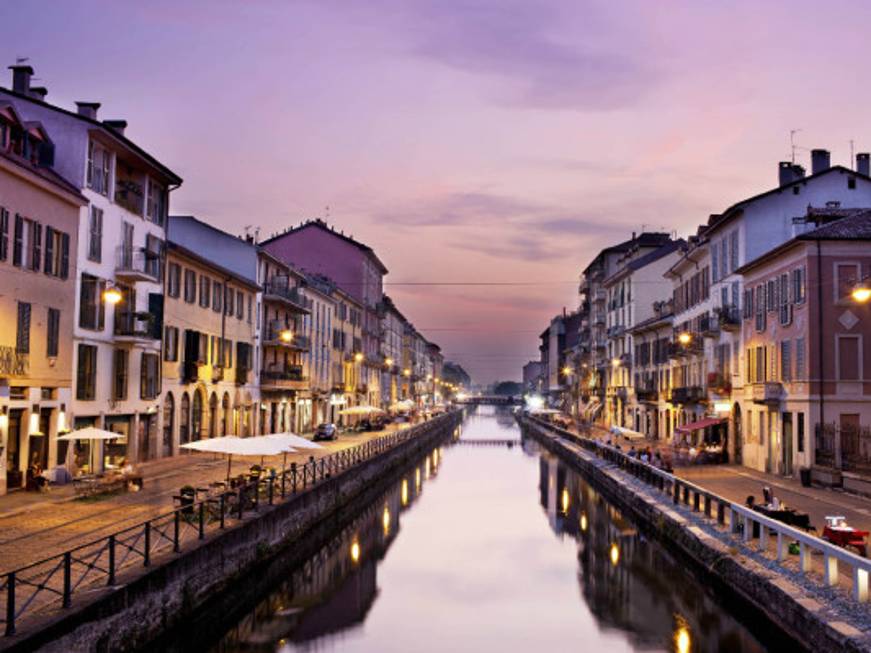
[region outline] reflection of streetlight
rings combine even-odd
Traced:
[[[351,546],[350,552],[351,558],[353,563],[358,563],[360,558],[360,547],[359,543],[355,540]]]
[[[570,498],[568,490],[565,487],[562,492],[561,499],[561,503],[562,511],[565,515],[568,511],[570,502]]]
[[[580,527],[582,532],[586,531],[588,526],[588,522],[587,517],[585,513],[582,513],[580,519]]]
[[[383,513],[382,522],[385,537],[388,536],[390,532],[390,513],[389,509],[387,505],[385,505]]]
[[[114,286],[110,286],[103,291],[103,299],[107,304],[114,305],[123,300],[123,296],[120,290]]]
[[[403,478],[401,486],[401,502],[404,507],[408,504],[409,497],[409,493],[408,480]]]
[[[620,553],[617,543],[612,543],[610,549],[609,556],[610,554],[610,560],[613,566],[615,566],[619,563]]]
[[[692,341],[692,337],[690,333],[683,331],[678,336],[678,342],[682,345],[686,346]]]
[[[674,637],[675,649],[678,653],[689,653],[691,649],[691,639],[689,629],[685,626],[680,626],[675,633]]]

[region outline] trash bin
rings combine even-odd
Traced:
[[[800,477],[801,483],[803,487],[811,487],[811,468],[800,468]]]

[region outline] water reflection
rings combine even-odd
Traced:
[[[433,448],[386,492],[367,507],[310,558],[289,570],[283,583],[239,618],[212,651],[476,651],[525,652],[532,646],[546,650],[660,650],[684,653],[707,651],[763,651],[764,647],[743,624],[714,600],[713,595],[661,547],[645,539],[635,526],[575,473],[527,437],[520,448],[465,446],[462,441],[517,439],[520,435],[509,411],[477,407],[443,447]]]

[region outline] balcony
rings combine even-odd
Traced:
[[[149,343],[160,339],[159,335],[154,332],[155,316],[148,312],[120,312],[116,314],[114,324],[114,334],[115,340],[119,342],[138,343]]]
[[[308,378],[303,375],[303,370],[302,366],[289,365],[283,368],[266,369],[261,372],[261,388],[265,390],[303,390],[308,388]]]
[[[760,382],[747,385],[745,385],[745,397],[758,404],[778,404],[784,399],[784,389],[782,384],[778,382]]]
[[[654,388],[649,386],[636,388],[635,393],[637,400],[644,402],[657,402],[659,397],[658,391]]]
[[[145,281],[156,282],[160,279],[161,259],[160,255],[143,248],[134,248],[118,247],[116,254],[115,276],[118,280],[130,282]]]
[[[736,306],[726,306],[715,309],[720,327],[722,330],[732,332],[740,330],[741,322],[741,317]]]
[[[708,338],[715,338],[719,335],[720,325],[718,318],[713,316],[704,316],[700,322],[700,330],[703,337]]]
[[[603,339],[597,339],[594,343],[595,348],[598,349],[606,349],[607,347],[607,340]]]
[[[608,329],[607,333],[608,337],[618,337],[624,333],[625,329],[624,325],[614,325]]]
[[[606,301],[607,295],[606,291],[603,289],[596,289],[594,296],[594,301],[597,303],[603,303]]]
[[[295,287],[290,287],[284,277],[280,277],[268,281],[264,286],[263,291],[264,301],[280,303],[287,308],[299,314],[308,314],[311,302]]]
[[[236,384],[243,385],[250,383],[251,373],[249,369],[242,367],[237,367],[235,371],[235,380]]]
[[[624,386],[619,387],[615,388],[615,397],[623,402],[626,402],[628,398],[628,388]]]
[[[671,404],[685,404],[698,403],[704,400],[706,397],[704,388],[700,386],[686,386],[682,387],[676,387],[671,390]]]
[[[707,377],[707,386],[717,394],[722,395],[729,395],[731,391],[731,382],[726,377],[726,376],[719,372],[710,372]]]
[[[311,345],[309,337],[295,333],[292,326],[286,326],[279,321],[273,320],[268,326],[264,335],[264,346],[275,346],[297,351],[308,351]],[[282,336],[285,332],[289,335]]]
[[[600,327],[605,326],[606,322],[606,313],[603,311],[596,311],[593,316],[593,324]]]
[[[627,367],[632,365],[632,356],[628,353],[624,353],[619,356],[619,360],[621,365]]]
[[[143,217],[144,195],[142,185],[137,181],[131,178],[122,177],[119,173],[116,183],[116,188],[114,197],[115,203],[130,212]],[[122,167],[118,166],[119,170]]]
[[[0,346],[0,374],[17,377],[28,375],[29,363],[29,355],[24,353],[17,352],[15,347],[7,346]]]

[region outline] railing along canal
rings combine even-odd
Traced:
[[[769,552],[772,535],[776,537],[773,555],[779,565],[785,560],[789,542],[797,542],[799,546],[798,571],[810,579],[812,553],[818,553],[823,555],[823,583],[830,588],[839,585],[839,561],[851,568],[853,600],[867,603],[869,596],[869,575],[871,571],[871,561],[804,531],[775,520],[647,463],[631,457],[615,447],[561,428],[533,417],[527,417],[531,422],[557,433],[623,470],[670,498],[673,504],[689,506],[695,512],[725,528],[748,548],[753,549],[753,540],[757,539],[755,550],[764,554]]]
[[[383,453],[399,444],[442,426],[444,419],[455,416],[450,414],[369,441],[302,464],[293,463],[277,475],[251,481],[234,488],[177,508],[171,511],[52,556],[0,575],[0,621],[7,637],[16,634],[16,624],[29,613],[58,604],[69,609],[77,592],[103,586],[113,587],[120,572],[135,566],[150,567],[157,554],[179,554],[190,544],[204,540],[208,534],[225,529],[230,524],[244,520],[245,516],[304,491],[336,474]]]

